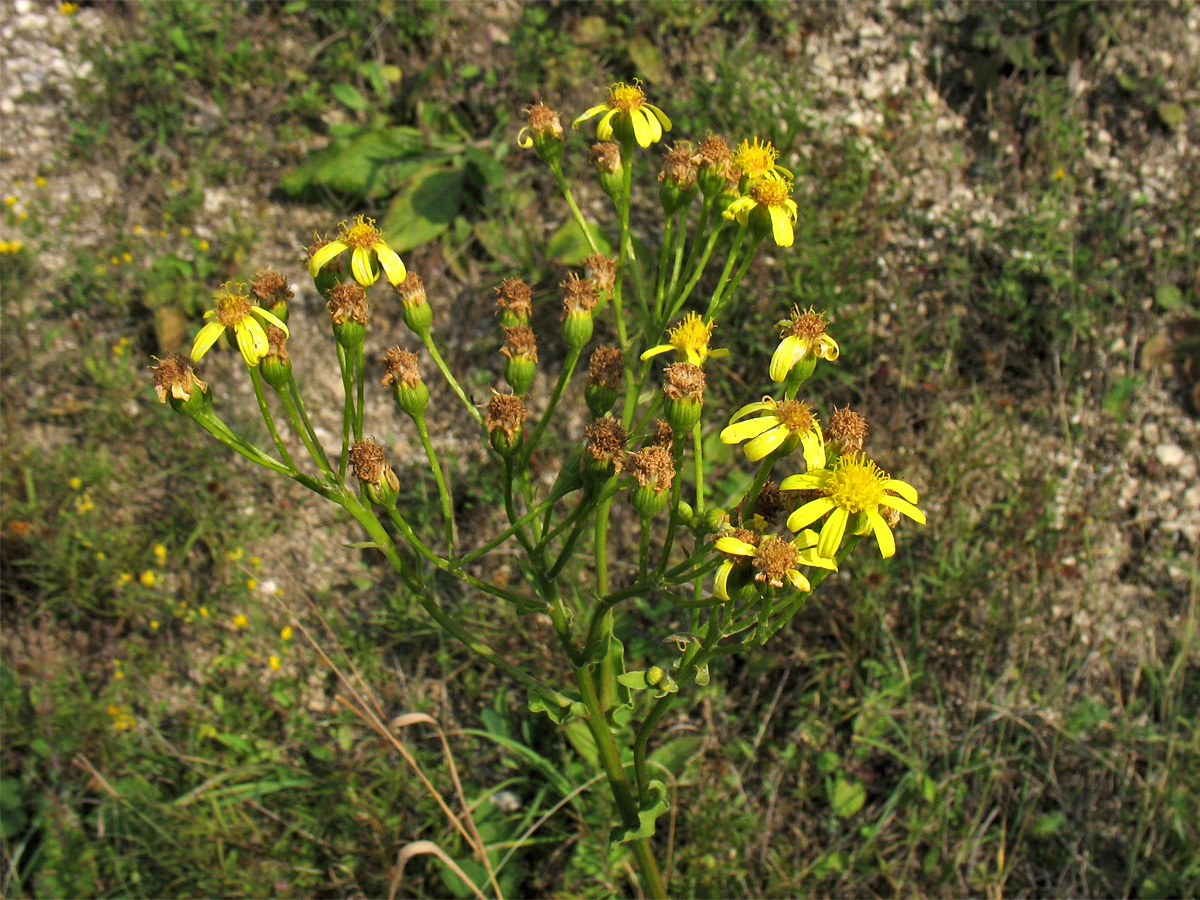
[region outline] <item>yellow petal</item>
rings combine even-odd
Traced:
[[[673,345],[669,344],[659,344],[643,352],[640,357],[643,361],[660,354],[672,351],[675,349]]]
[[[523,127],[519,132],[517,138],[518,145],[524,149],[527,149],[533,146],[533,141],[529,127]]]
[[[283,331],[285,335],[291,335],[286,323],[265,308],[255,306],[250,309],[252,314],[268,322]]]
[[[793,245],[794,235],[791,220],[784,210],[776,206],[767,207],[770,214],[774,241],[780,247],[789,247]]]
[[[193,361],[199,361],[222,335],[226,327],[218,322],[214,321],[208,323],[201,328],[195,339],[190,355]]]
[[[788,437],[790,433],[786,427],[776,421],[777,427],[765,432],[747,443],[744,448],[747,459],[752,462],[757,462],[780,447]]]
[[[828,497],[820,497],[809,502],[792,513],[787,520],[787,527],[794,532],[800,531],[820,518],[831,510],[836,508],[836,503]],[[831,554],[820,554],[824,556],[831,556]],[[792,476],[798,478],[803,476]]]
[[[579,124],[609,109],[608,104],[599,104],[588,109],[574,120],[572,124],[572,128],[577,128]]]
[[[815,351],[818,356],[829,361],[834,361],[839,357],[840,351],[839,346],[836,341],[830,336],[826,334],[819,337],[816,343]]]
[[[901,480],[892,478],[887,481],[884,485],[885,489],[893,491],[903,497],[911,503],[916,504],[919,500],[918,494],[915,488],[911,485]]]
[[[835,506],[821,530],[817,553],[824,557],[831,558],[835,557],[844,536],[849,516],[849,512],[843,507]]]
[[[613,133],[612,119],[618,111],[614,109],[608,111],[601,119],[597,126],[597,138],[602,141],[607,141],[612,137]]]
[[[772,357],[769,370],[769,375],[774,382],[781,382],[785,380],[790,371],[803,355],[804,345],[802,341],[793,335],[789,335],[781,340]]]
[[[269,348],[265,332],[260,324],[255,319],[248,317],[236,326],[234,330],[238,347],[244,359],[249,366],[256,367]]]
[[[634,133],[635,139],[639,146],[647,149],[653,141],[651,128],[644,112],[639,109],[633,109],[628,112],[629,117]]]
[[[308,265],[310,276],[315,277],[320,270],[338,255],[348,249],[348,245],[341,240],[334,240],[318,249],[309,260]]]
[[[672,131],[672,124],[670,118],[659,108],[650,104],[645,104],[645,107],[649,109],[653,114],[661,127],[662,131]]]
[[[777,419],[773,416],[762,416],[757,418],[749,419],[729,425],[720,433],[719,438],[723,443],[736,444],[746,440],[755,438],[767,431],[780,425]]]
[[[373,249],[389,283],[393,285],[397,285],[406,279],[407,273],[405,265],[397,253],[384,242],[380,241],[374,245]]]
[[[714,580],[714,595],[726,602],[730,599],[728,593],[727,583],[728,577],[734,566],[732,561],[726,560],[717,570]]]
[[[726,553],[736,555],[753,557],[756,553],[756,549],[753,544],[730,535],[726,535],[717,539],[714,545],[717,550]]]
[[[370,287],[378,278],[378,272],[373,264],[370,251],[364,248],[356,247],[352,253],[351,266],[353,275],[358,284],[364,287]]]
[[[884,505],[897,510],[920,524],[927,524],[927,520],[925,514],[918,508],[902,498],[890,495],[886,495],[879,500],[880,505]]]
[[[753,412],[773,408],[773,404],[765,401],[760,401],[748,404],[742,407],[731,417],[730,422],[733,423]]]
[[[804,592],[811,592],[812,588],[806,577],[798,570],[793,569],[785,573],[785,576],[795,589]]]
[[[895,552],[895,545],[894,536],[889,526],[880,514],[873,510],[868,510],[866,514],[879,546],[883,558],[891,558]]]

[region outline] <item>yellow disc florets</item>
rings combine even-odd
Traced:
[[[801,401],[791,400],[784,400],[776,403],[774,412],[781,423],[792,433],[805,433],[811,431],[813,427],[813,418],[810,407]]]
[[[780,178],[768,178],[758,182],[751,188],[750,195],[756,203],[762,206],[782,206],[790,199],[792,191],[792,184]]]
[[[775,169],[775,164],[778,157],[778,152],[773,146],[771,142],[760,143],[758,138],[754,136],[753,141],[746,140],[741,143],[733,155],[733,161],[736,167],[746,176],[753,180],[760,178]]]
[[[381,233],[376,229],[374,220],[360,215],[349,227],[344,222],[340,227],[339,239],[352,248],[371,249],[381,240]]]
[[[886,495],[885,486],[891,477],[879,468],[875,461],[867,460],[864,455],[853,454],[838,458],[830,478],[825,488],[831,500],[838,506],[854,513],[877,509],[880,499]]]
[[[704,321],[696,312],[690,312],[683,320],[670,330],[669,337],[670,344],[681,351],[699,353],[707,349],[715,325],[713,321]]]
[[[254,304],[244,290],[245,285],[229,283],[225,285],[222,291],[215,299],[215,310],[217,322],[226,327],[231,328],[236,326],[248,317]]]
[[[640,86],[640,80],[635,79],[633,84],[629,85],[623,82],[617,82],[610,87],[610,95],[609,106],[614,109],[625,110],[639,109],[646,101],[645,93]]]

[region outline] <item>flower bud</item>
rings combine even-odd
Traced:
[[[371,439],[367,439],[354,444],[349,453],[349,460],[355,476],[364,487],[367,497],[373,504],[390,509],[395,508],[399,493],[399,480],[387,461],[382,448]]]
[[[493,390],[493,396],[485,411],[485,426],[488,432],[490,445],[503,456],[508,456],[516,452],[522,442],[523,426],[528,414],[523,400],[518,396],[501,394]]]
[[[432,310],[428,303],[422,278],[414,272],[408,271],[405,278],[394,287],[402,305],[402,316],[407,327],[423,339],[428,335],[432,324]]]
[[[381,384],[392,387],[394,400],[402,411],[414,419],[418,419],[424,415],[429,403],[429,391],[421,378],[417,363],[418,359],[415,353],[398,347],[388,349],[382,359],[385,369]]]
[[[609,345],[602,345],[593,351],[589,360],[589,376],[585,391],[585,398],[590,411],[598,418],[609,412],[619,396],[624,374],[623,367],[623,360],[620,350]]]
[[[538,355],[534,332],[528,326],[518,325],[504,328],[506,342],[501,352],[507,359],[505,370],[505,378],[517,396],[525,396],[536,375]]]
[[[589,279],[581,279],[574,273],[570,273],[567,280],[559,284],[563,292],[562,335],[569,349],[577,351],[587,344],[591,338],[594,330],[593,312],[599,299],[595,283]]]
[[[366,289],[354,281],[336,285],[331,291],[326,305],[331,318],[335,338],[340,346],[348,350],[355,350],[364,343],[367,318],[367,308]]]

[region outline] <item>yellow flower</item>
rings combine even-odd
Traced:
[[[48,183],[46,178],[42,176],[37,176],[35,179],[35,183],[37,187],[45,187]]]
[[[825,495],[812,500],[792,513],[786,524],[792,531],[800,531],[827,514],[827,519],[821,530],[818,551],[821,556],[834,558],[848,527],[857,535],[873,532],[883,558],[889,558],[895,554],[894,535],[880,510],[881,506],[895,510],[922,524],[926,523],[926,515],[916,507],[918,492],[908,483],[891,477],[862,454],[841,455],[828,468],[823,447],[816,465],[809,464],[809,472],[785,478],[779,487],[784,490],[819,490]]]
[[[319,271],[343,252],[351,250],[351,269],[355,279],[362,287],[368,287],[378,280],[379,274],[375,261],[382,268],[387,279],[393,286],[403,282],[407,275],[407,270],[399,255],[384,241],[373,220],[359,215],[352,224],[340,223],[338,237],[317,249],[308,262],[309,274],[315,278]]]
[[[717,358],[730,354],[728,349],[710,349],[709,345],[715,321],[705,321],[696,312],[691,312],[668,332],[668,342],[652,347],[641,354],[641,360],[674,350],[687,362],[700,367],[709,356]]]
[[[60,2],[58,9],[59,13],[65,16],[70,16],[75,14],[79,8],[79,4],[72,2]]]
[[[242,557],[244,552],[243,547],[239,546],[231,550],[227,551],[227,558],[231,561],[239,561]]]
[[[154,586],[157,580],[156,574],[151,570],[145,570],[139,577],[139,581],[143,586],[148,588]]]
[[[153,548],[153,553],[159,565],[161,565],[165,562],[167,555],[167,548],[161,543],[156,543]]]
[[[0,242],[0,254],[13,255],[19,253],[23,246],[23,243],[19,241],[9,241],[5,240]]]
[[[748,460],[756,462],[782,447],[786,453],[792,452],[798,444],[802,447],[806,463],[811,469],[814,461],[824,460],[823,439],[820,427],[807,404],[794,400],[777,401],[770,397],[764,397],[762,401],[745,405],[732,416],[731,423],[720,433],[720,441],[729,444],[737,444],[747,440],[744,450]],[[744,418],[755,412],[763,413],[755,418]]]
[[[249,623],[248,617],[245,615],[240,613],[235,615],[231,624],[234,629],[242,629],[248,627]]]
[[[281,638],[285,641],[290,641],[293,637],[293,629],[289,626],[285,626],[280,633]]]
[[[805,312],[801,312],[799,306],[794,306],[792,318],[779,321],[777,325],[782,339],[772,357],[769,370],[771,379],[776,382],[783,382],[795,365],[810,356],[831,361],[836,360],[840,353],[839,345],[826,331],[826,322],[823,315],[815,312],[811,307]]]
[[[210,612],[206,606],[203,605],[199,607],[199,613],[202,618],[209,618]]]
[[[271,670],[276,671],[280,670],[282,666],[281,658],[277,655],[272,654],[269,658],[268,663]]]
[[[69,485],[72,489],[77,491],[81,489],[83,483],[81,478],[77,477],[72,477],[69,481]]]
[[[252,591],[258,588],[258,580],[252,577],[247,579],[245,583],[247,588]]]
[[[152,631],[156,631],[160,629],[160,622],[157,620],[150,620],[149,626]]]
[[[642,148],[647,148],[653,143],[661,140],[664,132],[672,129],[671,121],[661,109],[647,102],[639,78],[631,85],[620,82],[611,85],[609,101],[590,108],[574,120],[572,127],[577,128],[579,124],[600,114],[605,113],[597,125],[597,140],[608,141],[612,139],[615,127],[621,128],[617,139],[632,137]]]
[[[16,205],[19,202],[17,197],[14,195],[6,195],[3,200],[4,204],[11,207]]]
[[[769,175],[781,175],[790,180],[795,179],[790,171],[776,164],[779,154],[770,141],[760,143],[758,137],[753,137],[753,143],[749,140],[744,140],[732,154],[733,164],[750,183],[756,182],[760,179]]]
[[[754,579],[776,588],[782,588],[786,582],[797,590],[807,592],[812,590],[811,584],[798,567],[800,564],[837,571],[837,564],[831,559],[822,557],[815,549],[819,539],[815,531],[805,530],[790,542],[774,535],[764,535],[755,542],[737,534],[721,536],[714,544],[717,550],[730,556],[750,558],[758,572]],[[728,600],[728,575],[737,564],[730,558],[718,569],[714,592],[720,599]]]
[[[118,575],[118,585],[121,586],[125,585],[133,581],[134,577],[132,573],[124,572]]]
[[[748,225],[757,236],[764,237],[770,232],[779,247],[790,247],[794,241],[793,224],[798,216],[798,207],[791,198],[792,182],[776,175],[768,174],[751,186],[749,195],[740,197],[732,202],[722,215],[727,218],[737,220],[739,224]]]
[[[216,296],[216,308],[205,313],[204,318],[213,320],[204,325],[197,335],[191,351],[192,361],[199,361],[228,328],[232,329],[243,358],[249,366],[255,367],[269,351],[269,343],[265,329],[259,320],[267,322],[288,334],[287,325],[270,311],[257,306],[243,290],[244,286],[230,283]]]
[[[210,249],[210,244],[208,240],[201,239],[197,244],[197,248],[201,251],[205,252]]]

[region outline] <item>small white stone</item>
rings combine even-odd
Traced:
[[[1171,468],[1177,468],[1183,465],[1187,457],[1187,453],[1179,445],[1172,443],[1159,444],[1155,449],[1155,456],[1162,465]]]

